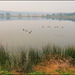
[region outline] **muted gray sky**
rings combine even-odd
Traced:
[[[25,11],[38,12],[75,12],[75,1],[0,1],[0,10],[14,11]]]

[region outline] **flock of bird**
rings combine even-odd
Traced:
[[[29,30],[23,29],[23,31],[28,32],[30,35],[32,31],[33,30]],[[51,28],[51,26],[46,26],[49,28]],[[55,26],[55,28],[60,28],[57,26]],[[44,28],[44,26],[41,27]],[[60,27],[63,28],[65,27]]]
[[[23,30],[23,31],[28,32],[29,34],[33,31],[29,30],[31,31],[24,29]]]
[[[55,28],[60,28],[58,26],[55,26]],[[46,27],[51,28],[51,26],[48,26]],[[44,26],[41,27],[44,28]],[[63,27],[62,27],[61,28],[65,28]]]

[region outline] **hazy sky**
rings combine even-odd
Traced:
[[[75,12],[75,1],[2,1],[4,2],[0,1],[0,10],[4,10],[13,11],[26,11],[39,12]]]

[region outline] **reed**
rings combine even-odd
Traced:
[[[62,58],[65,57],[63,58],[70,57],[74,60],[71,60],[71,62],[74,66],[75,64],[75,48],[73,47],[69,47],[64,49],[66,50],[61,49],[60,47],[47,45],[48,46],[43,47],[42,49],[42,53],[40,52],[41,50],[36,49],[32,48],[29,49],[28,57],[27,58],[27,54],[25,50],[20,50],[20,56],[19,57],[15,55],[14,54],[10,56],[10,53],[4,49],[4,48],[1,44],[0,49],[0,65],[2,69],[5,69],[9,71],[13,70],[17,70],[15,71],[20,72],[29,73],[33,71],[33,68],[32,67],[36,65],[37,65],[42,61],[43,57],[45,57],[49,60],[50,60],[48,56],[46,55],[54,55],[52,56],[58,55],[62,57]],[[56,56],[55,58],[57,59]]]
[[[38,52],[39,51],[31,48],[29,51],[29,56],[28,56],[31,63],[33,64],[37,64],[37,63],[41,62],[41,58]]]
[[[10,57],[9,59],[10,55],[9,57],[9,52],[5,51],[4,47],[1,45],[0,48],[0,65],[2,66],[6,66],[8,62],[9,64],[10,62]]]
[[[66,57],[69,56],[75,59],[75,47],[68,47],[67,49],[66,47],[64,54]]]

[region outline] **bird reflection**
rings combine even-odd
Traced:
[[[29,33],[30,35],[32,31],[29,31]]]

